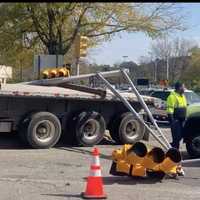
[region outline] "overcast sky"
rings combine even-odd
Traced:
[[[140,33],[127,33],[125,32],[121,34],[121,37],[116,36],[111,42],[107,42],[102,44],[103,45],[96,47],[98,48],[91,49],[88,59],[91,62],[95,62],[98,64],[108,64],[113,65],[114,63],[118,63],[124,61],[124,60],[138,62],[141,56],[148,56],[148,52],[150,48],[152,42],[151,38],[150,38],[143,33],[139,32]],[[195,41],[200,45],[200,3],[181,3],[184,13],[186,12],[188,17],[187,20],[188,30],[184,31],[179,31],[172,35],[174,37],[178,36],[178,37],[187,39],[191,39]],[[123,58],[123,56],[128,56],[128,58]]]

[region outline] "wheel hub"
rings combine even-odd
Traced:
[[[37,139],[42,141],[43,142],[50,140],[53,134],[53,131],[56,131],[52,128],[54,127],[52,123],[51,122],[47,120],[42,120],[44,121],[40,121],[36,126],[36,135]]]
[[[85,125],[83,129],[83,133],[86,138],[91,139],[97,136],[97,130],[98,126],[96,121],[94,120],[89,120]]]
[[[133,136],[136,132],[136,126],[134,122],[129,122],[126,127],[126,132],[128,136]]]
[[[194,139],[192,143],[196,150],[200,151],[200,142],[199,138],[195,138],[197,139]]]

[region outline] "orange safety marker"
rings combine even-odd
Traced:
[[[99,156],[99,152],[98,148],[94,148],[92,154],[93,157],[92,162],[90,169],[90,174],[88,178],[87,179],[87,183],[86,190],[85,192],[81,194],[83,198],[88,199],[106,199],[107,197],[107,196],[104,192],[103,186],[103,182],[101,174],[101,170]]]

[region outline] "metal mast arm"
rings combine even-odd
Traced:
[[[144,125],[149,131],[152,135],[163,147],[164,148],[167,150],[168,150],[168,146],[154,133],[152,129],[148,126],[134,109],[128,101],[128,100],[121,95],[118,91],[114,89],[110,83],[103,77],[101,73],[97,73],[97,77],[104,82],[107,87],[119,98],[130,111],[143,125],[144,123]]]
[[[124,77],[130,84],[132,89],[137,97],[139,101],[143,107],[144,109],[147,113],[151,121],[156,128],[160,134],[159,136],[162,137],[162,138],[170,149],[171,147],[171,145],[170,144],[164,135],[161,130],[158,126],[152,115],[152,114],[149,109],[148,107],[139,93],[131,80],[127,73],[122,69],[121,71]]]

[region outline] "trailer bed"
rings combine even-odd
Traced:
[[[16,96],[31,97],[52,98],[72,99],[93,100],[115,101],[119,101],[119,100],[111,91],[107,89],[105,98],[102,98],[101,96],[94,94],[83,92],[82,92],[75,90],[64,88],[53,86],[43,86],[27,85],[20,83],[16,84],[10,84],[2,85],[1,88],[0,92],[0,96]],[[121,92],[122,95],[130,101],[134,102],[138,102],[137,98],[134,93],[126,92]],[[152,103],[154,98],[150,97],[144,96],[145,101],[151,103]]]

